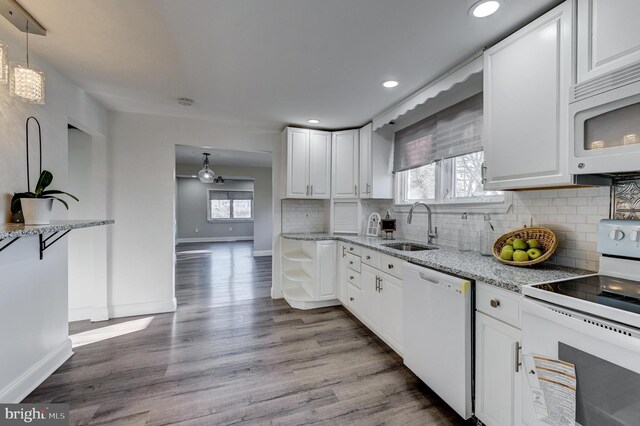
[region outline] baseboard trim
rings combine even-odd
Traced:
[[[188,238],[179,238],[176,240],[176,244],[185,243],[210,242],[223,242],[246,241],[253,241],[254,237],[252,236],[239,236],[237,237],[210,237]]]
[[[92,322],[104,321],[109,319],[108,312],[108,308],[81,307],[79,308],[75,308],[69,309],[68,316],[68,321],[71,322],[89,320]]]
[[[173,312],[177,309],[177,305],[176,297],[167,301],[150,302],[118,305],[113,305],[108,308],[109,314],[109,318],[115,318],[135,316]]]
[[[68,337],[63,343],[44,357],[11,383],[0,391],[0,402],[5,403],[19,403],[44,381],[67,360],[73,355],[71,340]]]
[[[272,250],[268,250],[256,251],[254,249],[253,253],[253,257],[272,256]]]

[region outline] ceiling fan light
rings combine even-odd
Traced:
[[[8,70],[8,56],[7,54],[8,50],[8,46],[4,43],[0,41],[0,84],[5,85],[8,83],[8,79],[9,75]]]
[[[17,98],[22,101],[34,104],[45,104],[45,79],[44,72],[38,68],[31,65],[27,65],[26,63],[12,62],[10,66],[10,95]]]

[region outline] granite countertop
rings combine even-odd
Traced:
[[[413,263],[431,268],[436,270],[492,285],[520,293],[523,285],[572,278],[578,276],[593,274],[595,272],[548,264],[544,264],[534,267],[515,267],[501,263],[492,256],[483,256],[476,252],[463,252],[449,247],[439,246],[437,250],[429,250],[414,252],[405,252],[385,247],[384,244],[403,242],[425,243],[403,239],[387,240],[377,237],[335,235],[324,233],[309,233],[305,234],[282,234],[283,238],[308,241],[337,240],[357,244]]]
[[[67,220],[65,221],[51,221],[51,223],[47,225],[29,225],[14,223],[6,223],[0,224],[0,240],[8,238],[14,238],[28,236],[35,236],[47,233],[54,232],[68,231],[68,230],[108,225],[116,222],[113,220]]]

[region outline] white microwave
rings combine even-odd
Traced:
[[[569,132],[569,172],[574,175],[591,174],[628,174],[640,171],[640,63],[623,72],[613,73],[573,86],[570,97],[573,101],[569,106],[570,119]]]

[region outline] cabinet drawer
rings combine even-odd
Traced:
[[[357,256],[361,256],[361,252],[362,248],[360,246],[352,244],[346,244],[346,252]]]
[[[350,283],[347,283],[346,289],[347,291],[346,306],[351,312],[355,314],[359,314],[362,309],[363,303],[361,295],[362,295],[362,290]]]
[[[363,248],[361,254],[361,258],[362,262],[377,269],[381,268],[380,267],[380,253],[375,251]]]
[[[351,269],[347,269],[345,272],[346,276],[346,281],[351,284],[359,288],[361,288],[361,274]]]
[[[393,257],[382,254],[380,254],[379,261],[379,269],[384,272],[401,279],[403,278],[402,269],[402,265],[404,261],[398,258]]]
[[[347,253],[346,259],[347,263],[346,263],[348,268],[358,272],[362,271],[361,270],[361,258],[350,253]]]
[[[477,283],[476,302],[476,309],[496,319],[500,320],[520,329],[520,313],[519,304],[522,296],[516,293],[483,283]]]

